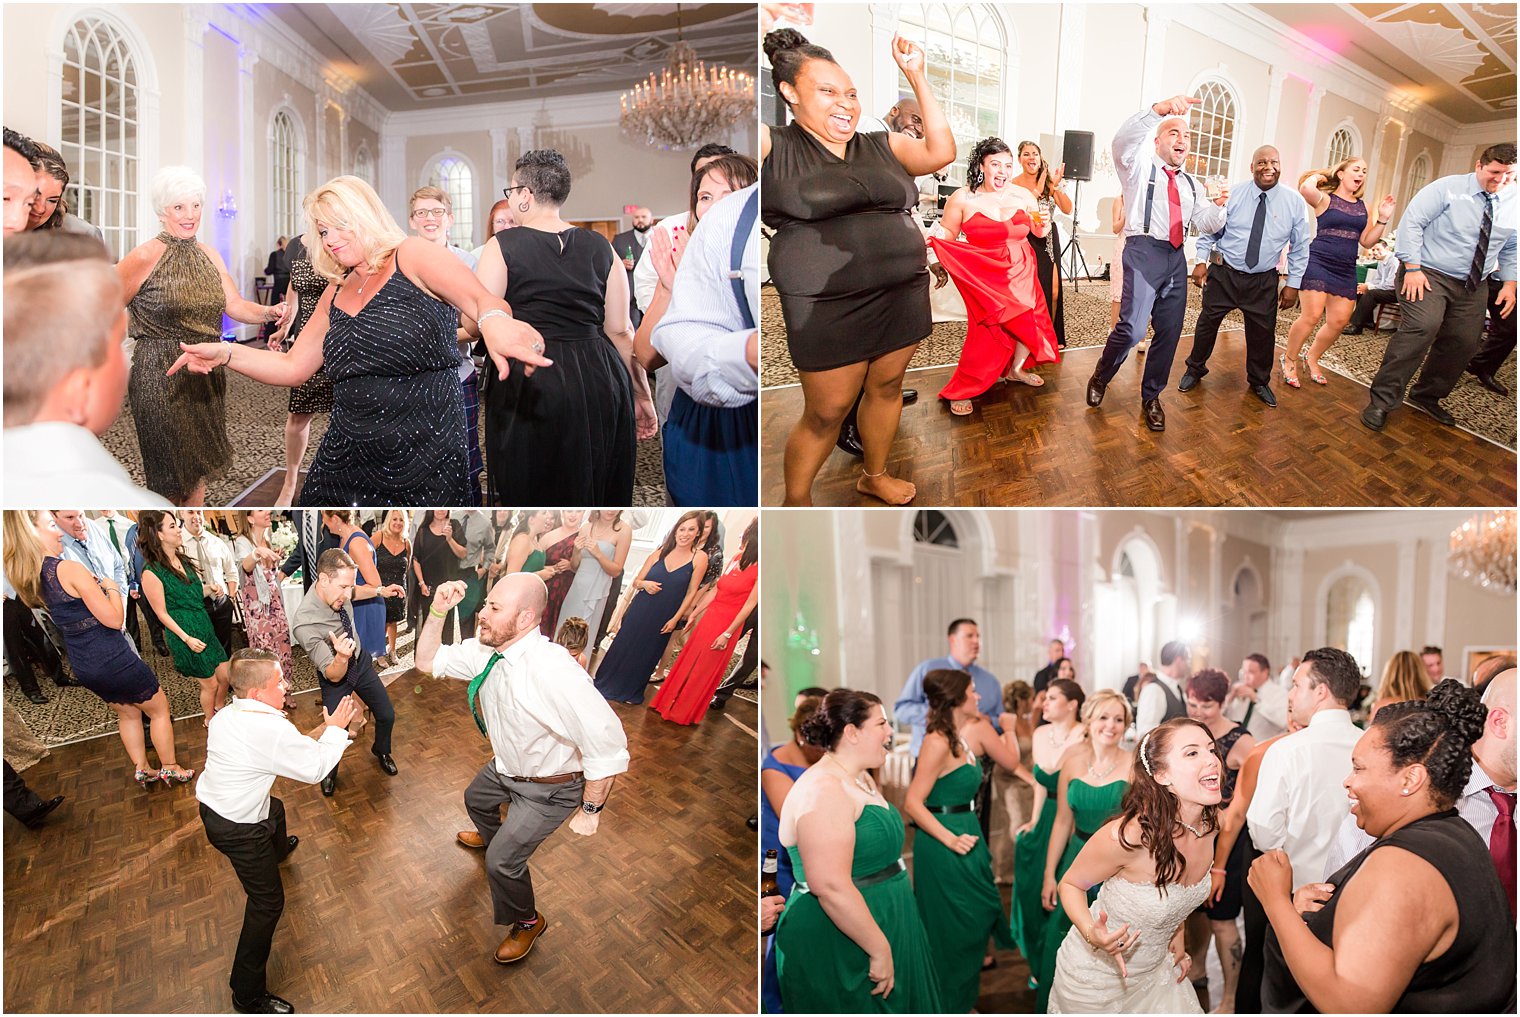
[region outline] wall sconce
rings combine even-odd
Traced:
[[[225,191],[220,204],[218,207],[218,212],[222,217],[230,219],[235,217],[238,212],[236,201],[230,189]]]

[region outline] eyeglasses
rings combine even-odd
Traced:
[[[504,188],[503,191],[504,197],[511,198],[512,192],[519,189],[528,191],[531,195],[531,190],[529,185],[515,185]]]
[[[439,208],[437,209],[415,209],[412,213],[413,218],[425,219],[432,218],[441,219],[448,214],[446,209]]]

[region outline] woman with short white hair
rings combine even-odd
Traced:
[[[262,324],[279,320],[286,305],[267,306],[242,298],[218,251],[197,239],[207,188],[205,182],[186,166],[168,166],[158,172],[151,183],[151,196],[163,229],[155,238],[133,249],[117,265],[131,317],[130,333],[135,339],[128,393],[148,488],[183,506],[204,504],[208,479],[223,477],[233,454],[226,432],[225,376],[221,371],[202,376],[166,374],[184,343],[204,340],[220,344],[223,314],[243,323]]]

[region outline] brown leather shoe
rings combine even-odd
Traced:
[[[506,964],[521,960],[529,953],[538,937],[546,931],[548,921],[538,912],[536,924],[526,929],[516,923],[493,955],[497,963]]]
[[[474,830],[460,831],[456,836],[457,842],[463,846],[474,849],[483,849],[486,845],[478,832]]]

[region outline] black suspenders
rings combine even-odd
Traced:
[[[1157,168],[1153,162],[1151,169],[1146,195],[1146,201],[1143,226],[1144,234],[1148,236],[1151,222],[1153,197],[1156,182]],[[1189,184],[1195,206],[1197,202],[1196,185],[1191,175],[1183,171],[1179,171]]]

